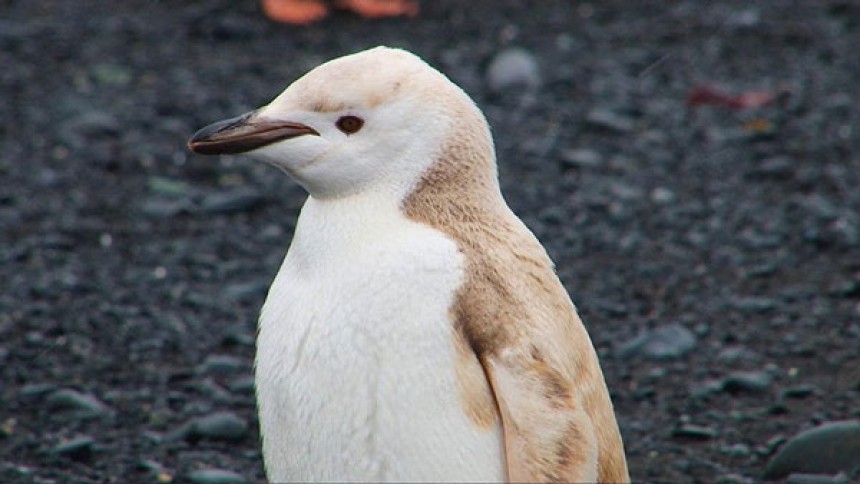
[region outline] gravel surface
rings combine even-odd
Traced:
[[[465,88],[483,108],[494,128],[504,189],[510,203],[547,246],[591,333],[615,401],[632,475],[637,481],[742,483],[768,478],[799,482],[846,482],[860,477],[860,270],[860,3],[851,0],[673,1],[424,1],[419,18],[367,21],[341,12],[312,27],[287,27],[266,21],[254,0],[125,0],[1,0],[0,5],[0,360],[0,482],[262,482],[252,375],[256,316],[286,248],[305,194],[277,170],[242,157],[201,158],[187,153],[184,140],[199,127],[262,105],[303,72],[326,59],[379,44],[404,47],[420,54]]]

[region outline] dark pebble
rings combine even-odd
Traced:
[[[677,358],[691,351],[696,346],[696,337],[691,331],[678,324],[671,324],[651,329],[622,345],[620,352],[622,357],[638,354],[653,359],[668,359]]]
[[[64,441],[52,448],[52,453],[69,457],[75,460],[84,460],[88,459],[92,456],[93,448],[95,442],[93,438],[86,436],[80,436],[67,441]]]
[[[784,157],[774,157],[763,160],[748,172],[748,177],[754,179],[786,179],[791,177],[794,173],[794,164],[791,159]]]
[[[509,48],[498,53],[489,64],[486,76],[487,85],[492,92],[500,92],[515,88],[524,89],[532,89],[538,87],[541,83],[538,65],[534,55],[524,49],[516,48]]]
[[[247,376],[245,377],[237,378],[229,383],[228,387],[230,391],[234,393],[245,394],[253,395],[255,390],[255,381],[253,376]]]
[[[739,371],[731,374],[724,379],[722,385],[722,389],[730,393],[737,393],[746,391],[751,392],[760,392],[768,389],[772,383],[772,379],[770,375],[763,371]]]
[[[588,124],[593,127],[607,130],[619,133],[628,133],[634,130],[635,123],[632,118],[619,114],[612,110],[601,108],[596,108],[589,112],[585,119]]]
[[[697,440],[709,440],[715,438],[717,435],[717,431],[710,427],[708,427],[690,424],[685,424],[672,431],[672,436],[678,438]]]
[[[561,162],[563,167],[572,168],[595,168],[601,166],[603,163],[603,158],[600,153],[594,150],[586,149],[572,149],[561,152],[560,156]]]
[[[214,373],[218,374],[229,373],[246,370],[249,367],[245,360],[231,355],[210,355],[203,362],[198,369],[199,372],[205,374]]]
[[[107,414],[111,411],[107,406],[94,396],[89,394],[85,394],[72,389],[61,389],[50,394],[46,399],[47,406],[52,409],[66,409],[78,411],[93,416],[99,416]]]
[[[221,214],[241,212],[251,210],[263,205],[267,199],[257,191],[250,188],[238,188],[232,190],[221,192],[212,193],[205,196],[200,203],[199,210],[204,213],[211,214]]]
[[[783,397],[788,398],[792,398],[801,399],[811,395],[815,393],[817,389],[814,385],[799,385],[793,387],[785,388],[782,392]]]
[[[234,301],[246,301],[264,298],[268,290],[269,284],[264,281],[256,280],[254,281],[233,283],[227,286],[222,293],[225,298]]]
[[[142,213],[153,218],[167,219],[184,212],[189,212],[191,207],[191,201],[187,198],[167,199],[159,197],[152,197],[141,202],[140,209]]]
[[[744,297],[736,299],[733,303],[734,307],[744,312],[753,313],[764,313],[773,310],[777,305],[773,299],[764,297]]]
[[[248,481],[241,475],[232,471],[220,469],[204,469],[192,472],[188,475],[188,479],[195,484],[240,484]]]
[[[836,474],[840,472],[853,473],[860,468],[860,420],[850,420],[826,423],[798,434],[790,439],[779,449],[766,466],[763,477],[767,479],[779,479],[789,475],[798,473],[821,474]]]
[[[218,440],[236,441],[241,439],[247,434],[248,426],[247,422],[242,418],[231,412],[217,412],[194,420],[191,425],[189,435],[190,438],[206,438]]]
[[[798,473],[793,473],[787,477],[785,481],[786,484],[839,484],[848,483],[849,479],[846,474],[842,473],[835,475],[816,474]]]

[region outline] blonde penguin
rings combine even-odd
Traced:
[[[255,376],[265,467],[271,481],[402,481],[621,482],[629,480],[621,438],[595,350],[543,247],[506,204],[499,187],[493,143],[485,117],[462,90],[415,55],[402,50],[379,47],[326,62],[296,81],[271,103],[251,113],[206,127],[190,138],[189,149],[202,154],[249,153],[285,171],[308,192],[289,250],[271,287],[260,316]]]

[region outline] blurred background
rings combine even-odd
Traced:
[[[860,4],[851,0],[674,1],[566,0],[421,1],[417,17],[368,19],[342,9],[311,25],[282,24],[267,18],[257,0],[75,0],[0,0],[0,405],[0,482],[262,482],[251,364],[258,311],[287,247],[305,193],[276,169],[243,157],[200,158],[187,152],[184,142],[197,128],[265,104],[298,76],[325,60],[381,44],[411,49],[464,88],[483,109],[494,129],[503,189],[510,204],[546,245],[599,351],[624,438],[635,481],[740,483],[812,473],[834,482],[859,477],[860,407],[860,67]]]

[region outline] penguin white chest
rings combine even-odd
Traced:
[[[264,457],[269,479],[275,481],[406,481],[498,481],[504,478],[503,452],[499,424],[481,429],[466,416],[458,386],[453,331],[449,310],[463,277],[464,261],[454,242],[439,232],[406,219],[397,209],[377,211],[369,218],[361,206],[332,206],[310,199],[304,209],[291,247],[271,289],[261,315],[256,364],[256,381]]]

